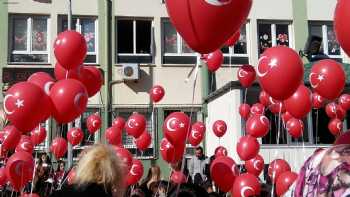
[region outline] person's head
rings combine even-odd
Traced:
[[[76,168],[76,175],[74,179],[74,184],[81,186],[89,184],[96,184],[104,186],[106,192],[116,191],[117,194],[121,194],[122,197],[123,189],[123,179],[124,175],[123,173],[121,161],[117,157],[115,153],[111,147],[107,145],[97,144],[87,150],[85,154],[80,160]]]
[[[206,181],[202,186],[207,192],[207,193],[211,193],[215,190],[213,190],[213,186],[211,182],[212,181]]]
[[[64,161],[60,161],[58,162],[57,171],[64,171],[65,169],[65,165]]]
[[[170,192],[169,196],[172,197],[178,197],[176,196],[183,197],[208,197],[208,193],[201,187],[197,185],[191,184],[182,184],[180,187],[179,191],[177,194],[177,189],[175,188]]]
[[[40,158],[43,163],[47,163],[48,159],[48,157],[47,153],[42,153]]]
[[[196,157],[201,158],[199,157],[203,157],[203,148],[201,146],[197,146],[199,147],[196,147],[195,152]]]

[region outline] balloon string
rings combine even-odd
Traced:
[[[188,139],[188,133],[190,132],[191,128],[190,123],[191,125],[193,113],[194,107],[193,108],[194,103],[196,87],[197,79],[199,69],[199,65],[197,62],[194,73],[195,72],[192,91],[192,98],[190,112],[190,116],[188,124],[189,124],[186,135],[185,146],[184,148],[186,149],[186,143]],[[185,150],[184,153],[182,160],[181,168],[181,172],[183,173],[185,165],[185,158],[184,156],[186,152]],[[180,184],[177,185],[176,195],[177,197],[179,192],[180,186]]]
[[[37,159],[37,150],[35,153],[34,168],[32,178],[31,190],[30,193],[32,194],[33,193],[34,181],[36,171]]]
[[[278,127],[277,132],[278,132],[276,141],[277,143],[278,146],[279,144],[280,136],[281,130],[280,132],[281,128],[281,118],[282,108],[280,105],[279,109],[278,120]],[[272,185],[271,196],[274,196],[274,192],[275,186],[274,182],[276,173],[276,170],[275,170],[274,171],[273,169],[272,175]],[[275,154],[273,158],[276,158],[278,154],[279,150],[277,148],[275,151]],[[274,164],[273,168],[274,169],[275,169],[277,161],[276,163],[275,161]]]
[[[244,102],[245,104],[247,99],[247,94],[248,88],[245,88]]]

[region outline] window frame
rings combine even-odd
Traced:
[[[329,55],[329,53],[328,48],[329,50],[328,41],[328,26],[330,25],[334,27],[334,25],[333,21],[324,21],[310,20],[308,21],[309,35],[311,35],[310,30],[312,25],[313,26],[321,26],[322,40],[322,45],[323,53],[329,56],[330,58],[335,59],[339,59],[343,60],[343,56],[344,54],[342,49],[339,43],[338,44],[340,48],[340,54],[338,55]]]
[[[50,56],[51,50],[51,27],[50,29],[51,24],[51,20],[50,16],[46,15],[34,15],[28,14],[30,15],[18,14],[10,14],[9,17],[9,27],[8,31],[9,33],[8,37],[9,41],[8,52],[9,53],[8,62],[10,64],[50,64],[51,60]],[[33,22],[35,18],[44,19],[46,19],[46,51],[38,51],[32,50],[32,45],[33,41],[32,37],[33,31]],[[14,28],[14,20],[17,19],[26,19],[27,30],[26,35],[27,35],[26,42],[26,50],[13,50],[13,49],[15,45],[13,42]],[[11,61],[11,55],[47,55],[47,62],[21,62]]]
[[[261,55],[260,51],[259,26],[261,24],[266,24],[270,25],[271,35],[271,47],[277,46],[277,35],[276,31],[277,31],[276,25],[288,25],[288,32],[289,46],[287,47],[294,49],[295,47],[294,42],[293,25],[293,21],[287,20],[257,20],[257,44],[258,48],[257,48],[259,56]]]
[[[138,153],[139,151],[136,145],[133,137],[129,136],[127,136],[133,138],[132,143],[133,144],[124,144],[123,138],[122,141],[123,147],[126,149],[135,149],[137,154],[133,154],[133,157],[137,159],[147,160],[150,159],[156,159],[157,157],[157,148],[156,146],[158,141],[157,140],[157,135],[158,131],[157,124],[157,115],[158,117],[157,110],[154,108],[153,112],[151,109],[147,108],[140,108],[134,107],[136,108],[114,108],[113,111],[113,116],[115,117],[119,116],[120,113],[128,113],[132,114],[134,112],[145,113],[149,113],[151,118],[149,121],[146,116],[146,122],[151,121],[152,130],[147,129],[147,125],[146,124],[146,129],[151,135],[151,143],[148,149],[153,149],[151,155],[149,156],[145,155],[144,156],[142,152],[140,156]],[[123,128],[123,136],[127,135]],[[127,120],[127,118],[124,119]]]
[[[248,35],[250,35],[249,21],[248,21],[243,25],[245,26],[246,36],[245,34],[246,38],[246,54],[238,54],[234,53],[234,50],[235,46],[232,46],[228,47],[229,51],[229,53],[223,53],[224,57],[231,57],[229,58],[236,57],[244,57],[249,58],[250,45],[251,39],[248,39]]]
[[[90,16],[74,15],[72,18],[72,23],[75,19],[77,23],[73,24],[72,25],[72,30],[74,30],[80,33],[82,32],[82,25],[81,20],[85,19],[94,20],[94,24],[95,28],[94,27],[95,39],[95,52],[87,52],[87,56],[91,55],[96,57],[96,62],[88,63],[84,62],[85,65],[98,65],[99,63],[99,29],[98,24],[99,24],[98,20],[98,16]],[[58,33],[65,31],[62,29],[63,25],[63,23],[67,18],[69,16],[65,15],[61,15],[57,17],[60,22],[57,24],[61,26],[58,27]],[[68,19],[67,22],[68,24]]]
[[[117,42],[116,44],[116,56],[139,56],[152,57],[152,61],[154,61],[153,53],[152,49],[154,46],[153,38],[154,38],[153,32],[154,26],[154,19],[152,18],[134,17],[118,17],[117,15],[116,20],[116,27],[117,25],[119,20],[128,20],[133,22],[133,53],[119,53],[118,50],[118,44]],[[151,23],[151,29],[150,42],[151,40],[150,49],[150,53],[137,53],[137,24],[136,26],[137,21],[150,21]],[[117,26],[116,35],[116,43],[117,41],[118,39],[118,28]]]

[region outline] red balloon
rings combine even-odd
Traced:
[[[339,63],[331,59],[326,59],[317,62],[312,66],[311,71],[309,78],[311,86],[318,94],[327,99],[332,100],[336,99],[340,95],[344,88],[345,84],[345,78],[346,80],[345,72],[343,68],[342,64]]]
[[[339,119],[335,118],[333,119],[329,122],[328,127],[329,130],[334,136],[338,136],[341,132],[343,129],[343,122]]]
[[[185,147],[184,143],[183,145],[179,145],[176,147],[169,142],[166,138],[164,138],[161,140],[160,147],[160,152],[162,156],[163,160],[164,160],[169,163],[175,163],[180,160],[181,160],[184,152]]]
[[[228,154],[228,152],[226,148],[222,146],[220,146],[216,148],[214,152],[215,158],[223,156],[227,156]]]
[[[206,128],[203,122],[197,122],[192,125],[191,130],[188,137],[188,142],[193,146],[198,146],[201,142],[203,139],[205,134]]]
[[[5,150],[5,151],[13,149],[15,149],[21,138],[21,132],[15,127],[11,125],[9,125],[3,128],[3,134],[2,138],[3,138],[1,146],[1,148]]]
[[[305,117],[311,110],[312,104],[312,94],[310,90],[306,87],[304,85],[300,85],[296,92],[290,97],[286,100],[284,102],[286,109],[293,117],[301,119]]]
[[[278,178],[276,182],[276,194],[279,196],[281,196],[288,191],[290,187],[294,182],[297,179],[298,175],[299,174],[295,174],[297,173],[287,171],[287,172],[282,173]]]
[[[318,94],[319,93],[314,92],[313,94],[312,92],[312,107],[316,109],[319,109],[323,107],[325,101],[323,97]]]
[[[239,173],[239,171],[234,160],[228,157],[224,156],[220,157],[217,157],[212,163],[210,167],[210,174],[213,181],[214,181],[221,191],[227,192],[231,189],[236,177]]]
[[[268,174],[271,179],[273,183],[275,183],[279,176],[283,173],[289,171],[291,171],[290,164],[289,166],[288,162],[282,159],[274,159],[270,164],[268,168]]]
[[[67,139],[69,143],[73,146],[75,146],[81,143],[84,137],[84,135],[83,131],[79,128],[71,128],[67,133]]]
[[[253,66],[247,64],[240,67],[237,72],[237,77],[243,87],[247,88],[251,86],[255,80],[256,76],[256,74],[255,70]]]
[[[125,122],[126,122],[124,118],[120,117],[116,117],[113,121],[112,123],[112,127],[115,127],[121,130],[125,127]]]
[[[294,117],[287,111],[286,112],[282,114],[282,119],[285,124],[292,118]]]
[[[250,105],[245,103],[244,103],[240,105],[239,108],[239,113],[241,117],[245,120],[247,120],[249,116],[250,112]]]
[[[132,164],[133,158],[131,153],[126,149],[121,147],[115,146],[114,148],[116,152],[117,157],[121,160],[124,168],[124,172],[129,172],[132,166]]]
[[[76,79],[79,80],[81,72],[82,66],[79,66],[73,69],[70,69],[68,70],[63,67],[57,62],[54,69],[54,73],[56,80],[68,79],[68,78],[72,79]]]
[[[1,167],[0,170],[0,187],[4,186],[7,182],[6,171],[5,167]]]
[[[187,179],[185,175],[180,171],[173,171],[171,174],[171,175],[170,179],[173,183],[178,184],[186,183],[187,181]]]
[[[55,81],[51,76],[50,74],[43,72],[37,72],[33,74],[26,80],[29,82],[33,84],[38,86],[40,88],[48,95],[49,95],[50,90],[53,85]]]
[[[286,110],[285,106],[283,102],[279,101],[276,100],[271,97],[269,97],[269,104],[270,102],[269,110],[273,113],[275,114],[284,113]]]
[[[190,120],[188,116],[185,113],[181,112],[173,112],[166,118],[163,124],[163,128],[164,136],[168,139],[170,143],[174,145],[174,146],[181,145],[185,142],[186,137],[189,132]]]
[[[225,46],[229,47],[233,47],[239,39],[240,37],[240,32],[239,30],[233,34],[225,43]]]
[[[134,112],[128,119],[125,125],[125,129],[128,135],[130,135],[134,137],[135,138],[137,138],[142,134],[146,127],[146,120],[144,116],[138,113]]]
[[[50,150],[56,158],[56,159],[60,159],[61,158],[66,154],[67,150],[67,146],[68,146],[67,142],[64,138],[60,137],[56,137],[52,142],[51,147],[50,145]]]
[[[335,140],[334,145],[340,145],[344,144],[348,145],[350,141],[350,132],[346,131],[346,132],[340,134],[338,138],[337,136],[336,142]]]
[[[301,59],[297,53],[292,49],[284,46],[276,46],[268,49],[261,55],[257,69],[257,73],[260,84],[263,89],[273,98],[277,100],[284,100],[290,97],[298,88],[303,78],[304,69],[303,68],[303,63]]]
[[[220,138],[221,136],[222,138],[223,134],[224,136],[227,130],[227,126],[225,122],[226,121],[220,120],[218,120],[214,122],[212,128],[215,135]]]
[[[89,115],[89,116],[86,121],[86,126],[90,134],[94,134],[97,130],[101,128],[102,121],[100,115],[99,117],[98,113],[96,113]]]
[[[144,168],[142,162],[140,160],[134,159],[132,161],[132,166],[128,174],[126,179],[127,185],[128,186],[136,184],[142,177],[144,172]]]
[[[346,52],[349,57],[350,55],[350,42],[349,37],[350,29],[349,25],[348,20],[350,17],[349,8],[350,10],[350,2],[346,0],[338,0],[337,3],[334,15],[334,31],[336,35],[337,40],[339,43],[342,49]]]
[[[76,175],[76,173],[74,169],[73,169],[68,173],[67,177],[67,181],[68,185],[72,185],[74,181],[74,179]]]
[[[101,87],[103,83],[103,76],[100,70],[94,66],[83,66],[81,70],[81,74],[79,79],[84,85],[85,86],[88,93],[88,96],[91,97],[93,96],[100,91]]]
[[[263,106],[261,103],[256,103],[251,107],[250,112],[252,115],[256,115],[260,114],[258,115],[263,115],[265,110],[264,104]]]
[[[54,43],[54,53],[57,60],[65,69],[73,69],[77,67],[82,64],[86,56],[87,52],[87,44],[85,40],[84,36],[77,32],[68,30],[63,32],[58,35]]]
[[[32,154],[33,150],[34,150],[34,146],[32,142],[30,137],[25,135],[22,135],[20,140],[16,147],[15,152],[19,152],[21,151],[28,152],[28,153]]]
[[[122,144],[122,129],[116,128],[118,127],[111,127],[107,128],[105,132],[105,136],[106,140],[109,144],[117,146],[121,146]]]
[[[54,105],[53,116],[58,123],[67,123],[72,121],[78,117],[86,110],[88,99],[87,91],[83,84],[77,80],[73,79],[64,79],[66,80],[61,80],[54,84],[50,92],[50,97]]]
[[[248,173],[250,173],[256,176],[259,176],[263,170],[264,168],[264,160],[262,156],[258,154],[257,156],[252,159],[245,161],[245,167]]]
[[[221,50],[216,50],[208,55],[206,59],[206,63],[209,71],[211,72],[215,72],[216,71],[220,68],[223,63],[224,59],[223,54]]]
[[[201,54],[207,54],[221,47],[235,32],[239,31],[240,27],[245,23],[252,4],[252,0],[224,1],[193,1],[189,2],[184,0],[170,0],[166,2],[166,7],[172,23],[181,36],[192,49]]]
[[[28,132],[35,128],[39,123],[43,122],[50,116],[52,107],[50,99],[41,88],[38,87],[38,86],[28,82],[19,82],[11,87],[6,93],[6,95],[3,100],[3,107],[7,117],[11,123],[23,132]]]
[[[294,118],[291,118],[286,124],[286,128],[289,134],[294,138],[298,138],[302,136],[304,129],[304,122],[303,124],[302,120]]]
[[[259,102],[266,107],[270,105],[270,100],[269,102],[270,97],[265,91],[261,91],[259,95]]]
[[[34,145],[37,145],[43,143],[46,138],[47,133],[45,128],[41,126],[40,127],[40,123],[39,126],[35,128],[35,129],[31,131],[31,140]]]
[[[259,143],[256,138],[253,137],[249,135],[245,136],[241,136],[236,146],[236,150],[241,160],[245,161],[249,160],[253,158],[258,154],[260,147]]]
[[[21,151],[13,154],[9,159],[6,164],[6,176],[15,191],[20,191],[25,185],[26,184],[31,181],[33,177],[34,165],[34,160],[31,154]]]
[[[328,104],[327,103],[325,110],[328,117],[332,119],[334,118],[343,119],[345,116],[345,112],[346,114],[345,110],[340,107],[340,106],[333,102],[332,102]]]
[[[153,86],[149,92],[151,98],[153,102],[157,103],[158,102],[164,97],[165,93],[165,91],[163,87],[159,85],[154,85],[156,86]]]
[[[245,173],[238,176],[235,181],[232,188],[232,196],[237,197],[257,196],[260,196],[261,188],[261,186],[258,178],[254,175],[249,173]]]
[[[270,125],[270,121],[269,120],[266,116],[262,115],[254,115],[250,117],[246,123],[246,132],[250,135],[257,138],[262,137],[264,137],[268,133]]]
[[[151,144],[152,138],[148,131],[146,129],[135,141],[136,146],[139,150],[144,151],[148,149],[148,148]]]
[[[338,100],[338,104],[345,110],[349,110],[350,108],[350,95],[348,94],[344,94],[340,96]]]

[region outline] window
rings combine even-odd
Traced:
[[[36,16],[14,15],[9,16],[9,63],[49,63],[49,48],[48,43],[50,43],[49,32],[48,32],[50,20],[48,16]]]
[[[317,136],[314,139],[314,143],[317,144],[333,144],[335,140],[335,138],[331,133],[328,128],[328,124],[331,119],[328,117],[326,113],[324,108],[320,109],[313,109],[312,112],[312,120],[313,132],[313,136]]]
[[[318,22],[313,21],[309,22],[309,34],[312,35],[321,37],[323,41],[321,47],[323,49],[323,53],[330,56],[332,58],[341,58],[341,53],[340,46],[336,39],[335,33],[333,29],[333,25],[332,22]]]
[[[153,119],[152,116],[152,111],[151,111],[147,109],[116,109],[115,111],[116,116],[122,116],[126,121],[133,112],[137,112],[145,116],[146,120],[146,130],[150,133],[152,138],[152,142],[148,149],[143,152],[139,151],[136,146],[134,142],[134,138],[133,137],[126,134],[126,132],[123,132],[123,139],[122,139],[124,147],[128,149],[134,156],[134,157],[139,158],[145,159],[154,158],[155,156],[155,150],[154,146],[155,140],[155,135],[156,125],[154,121],[151,120],[156,120],[156,114],[153,114]]]
[[[153,49],[153,35],[152,20],[146,19],[130,19],[118,18],[117,21],[117,53],[117,63],[152,63],[153,59],[152,57]]]
[[[183,109],[168,109],[164,110],[164,121],[167,117],[167,116],[174,112],[183,112],[190,117],[191,117],[191,124],[195,123],[195,122],[199,121],[198,116],[198,112],[201,110],[198,108],[194,108],[192,112],[192,117],[191,114],[191,110],[190,108],[187,108]],[[190,144],[186,142],[186,150],[185,155],[188,156],[193,156],[195,151],[195,147],[194,147]]]
[[[258,24],[258,38],[259,54],[263,53],[266,49],[274,46],[278,46],[282,45],[290,47],[292,47],[291,34],[291,24],[287,22],[279,22],[263,21],[259,21]]]
[[[173,26],[169,20],[170,19],[164,19],[162,23],[163,35],[163,64],[195,64],[197,61],[197,56],[195,52],[191,49],[181,37],[180,35]]]
[[[265,137],[262,138],[262,144],[267,145],[288,144],[301,145],[302,142],[309,144],[313,143],[313,136],[314,136],[312,132],[311,122],[310,123],[311,118],[310,115],[306,117],[303,121],[304,125],[304,131],[303,136],[297,139],[292,138],[288,133],[285,126],[282,121],[278,116],[278,114],[274,114],[267,110],[265,112],[265,116],[269,119],[270,123],[270,129],[268,133]],[[260,88],[256,87],[254,87],[249,89],[247,93],[247,97],[246,103],[247,103],[252,106],[254,104],[260,101],[258,99],[260,92]],[[242,95],[246,94],[244,93],[246,92],[242,91]],[[278,128],[280,128],[280,133],[278,132]],[[244,124],[242,125],[245,125],[245,121]]]
[[[224,64],[247,64],[249,63],[248,54],[247,50],[248,51],[247,36],[248,35],[247,30],[248,25],[246,24],[242,26],[240,30],[240,37],[236,44],[232,47],[224,47],[221,49],[224,55]]]
[[[72,20],[72,24],[71,26],[73,30],[75,30],[80,33],[84,36],[87,43],[87,55],[85,60],[84,61],[85,64],[97,64],[98,62],[98,19],[95,17],[78,17],[74,16]],[[59,19],[59,32],[62,32],[68,29],[68,23],[67,16],[60,16]]]

